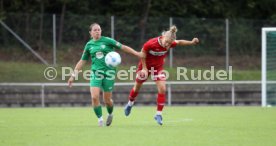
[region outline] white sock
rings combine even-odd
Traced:
[[[103,121],[103,117],[101,116],[102,117],[98,118],[98,121]]]
[[[162,111],[158,111],[157,110],[156,115],[162,115]]]
[[[129,99],[128,104],[129,106],[133,106],[134,102],[135,101],[130,101]]]

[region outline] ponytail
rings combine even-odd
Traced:
[[[169,31],[172,33],[176,33],[177,31],[177,29],[175,25],[171,26]]]
[[[177,39],[176,38],[177,27],[174,25],[173,26],[172,25],[168,31],[165,31],[161,34],[164,36],[166,36],[173,40]]]

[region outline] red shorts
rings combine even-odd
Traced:
[[[144,76],[144,75],[145,74],[141,73],[142,67],[143,66],[139,65],[137,70],[136,71],[136,82],[141,83],[145,82],[148,78],[148,77],[152,77],[150,78],[154,81],[166,81],[166,74],[165,74],[162,66],[160,67],[152,67],[148,68],[148,76]]]

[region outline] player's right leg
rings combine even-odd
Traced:
[[[102,87],[104,92],[103,93],[104,102],[106,106],[108,114],[106,121],[106,126],[110,126],[112,122],[113,118],[113,106],[114,108],[112,97],[112,92],[114,88],[114,82],[115,82],[113,78],[115,77],[115,71],[110,70],[112,71],[108,73],[110,74],[106,74],[104,80],[103,78]]]
[[[131,112],[131,110],[133,106],[135,99],[136,98],[141,87],[143,83],[144,82],[138,82],[136,81],[134,86],[130,92],[128,99],[129,97],[129,100],[126,106],[125,107],[124,111],[126,116],[130,116],[129,115]]]
[[[128,116],[129,116],[130,113],[136,97],[137,97],[139,91],[143,83],[144,82],[149,78],[147,77],[151,74],[148,72],[146,74],[143,72],[142,71],[142,66],[143,65],[139,64],[138,69],[136,71],[136,81],[134,86],[130,92],[128,99],[130,100],[128,102],[124,109],[125,115]]]
[[[90,81],[90,90],[92,101],[92,105],[95,113],[98,119],[98,124],[101,128],[104,124],[102,112],[102,108],[100,102],[100,92],[102,88],[102,84],[103,78],[99,75],[94,73],[96,72],[94,71],[91,72]]]
[[[100,94],[100,90],[102,90],[98,87],[90,87],[90,91],[92,100],[92,104],[94,112],[96,115],[98,119],[98,126],[102,127],[104,123],[103,121],[102,110],[102,109],[99,98]]]

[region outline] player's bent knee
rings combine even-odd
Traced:
[[[99,95],[92,95],[92,100],[94,101],[95,100],[99,100]]]
[[[166,90],[162,90],[157,93],[161,94],[165,94],[166,92]]]
[[[92,105],[95,107],[100,105],[100,103],[99,96],[92,96]]]
[[[158,93],[163,94],[167,93],[166,92],[166,88],[164,87],[162,87],[158,89]]]
[[[113,104],[113,100],[111,99],[108,99],[104,100],[105,104],[109,106],[112,106]]]

